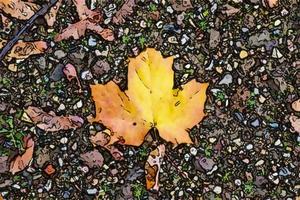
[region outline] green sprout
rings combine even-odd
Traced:
[[[223,101],[221,102],[225,101],[225,95],[223,91],[218,91],[216,94],[216,99],[219,101]]]
[[[146,192],[146,190],[143,184],[139,183],[135,183],[137,184],[133,184],[132,187],[133,197],[134,195],[135,199],[139,200],[143,197]]]
[[[150,2],[149,9],[151,12],[157,11],[157,6],[155,4],[151,3]]]
[[[127,45],[128,44],[130,43],[131,39],[132,38],[128,35],[123,35],[122,38],[122,43]]]
[[[249,181],[247,181],[244,186],[244,192],[248,194],[251,194],[253,191],[254,187],[253,182]]]
[[[143,49],[146,42],[146,38],[142,36],[139,38],[139,44],[140,44]]]
[[[206,31],[208,28],[208,24],[206,20],[204,19],[202,19],[198,24],[201,30]]]

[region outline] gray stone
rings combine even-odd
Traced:
[[[218,45],[220,41],[220,32],[216,30],[212,29],[210,30],[210,34],[209,47],[212,48],[216,48]]]
[[[233,79],[232,75],[230,74],[226,74],[219,83],[219,85],[227,85],[227,86],[232,83]]]

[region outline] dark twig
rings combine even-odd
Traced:
[[[31,17],[17,34],[4,46],[0,54],[0,65],[4,66],[3,60],[6,55],[11,49],[19,39],[22,34],[31,26],[38,17],[43,16],[44,16],[51,7],[55,5],[58,0],[50,0],[50,2],[44,5]]]

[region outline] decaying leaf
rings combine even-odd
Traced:
[[[123,158],[123,153],[118,150],[114,145],[109,145],[110,138],[110,134],[111,134],[109,130],[103,130],[105,131],[98,132],[94,135],[91,135],[90,138],[91,143],[96,146],[101,146],[108,150],[111,154],[116,160],[122,160]]]
[[[4,0],[0,2],[0,12],[1,10],[5,13],[15,18],[22,20],[27,20],[31,18],[41,7],[41,6],[35,3],[18,0]],[[58,0],[58,1],[48,12],[45,16],[45,19],[48,25],[49,26],[53,26],[55,21],[56,21],[56,16],[60,6],[62,2],[62,0]]]
[[[271,8],[278,6],[279,0],[262,0],[264,4],[266,4]]]
[[[7,56],[10,60],[12,58],[21,59],[25,59],[30,56],[39,54],[44,53],[47,48],[47,43],[43,41],[36,41],[30,42],[18,41],[13,47]],[[4,46],[7,41],[5,40],[1,40],[0,38],[0,49]]]
[[[163,145],[159,145],[155,150],[151,151],[148,157],[147,161],[145,165],[145,172],[146,182],[146,186],[148,190],[152,189],[158,191],[159,189],[159,173],[161,166],[162,160],[165,154],[165,146]]]
[[[78,76],[77,72],[75,68],[72,64],[68,63],[63,69],[63,72],[69,81],[73,80],[71,79],[76,79],[77,84],[79,88],[79,92],[83,91],[82,90],[80,82]]]
[[[292,109],[298,112],[300,112],[300,99],[297,100],[292,103]]]
[[[104,163],[104,159],[101,153],[97,150],[92,150],[94,151],[91,151],[84,153],[80,155],[81,159],[91,168],[94,167],[102,167],[103,163]]]
[[[10,168],[9,171],[13,174],[14,174],[25,169],[29,164],[32,159],[33,155],[34,146],[34,142],[30,135],[28,135],[23,138],[24,142],[24,148],[25,150],[23,154],[19,155],[18,155],[14,158],[10,164]]]
[[[192,4],[190,0],[171,0],[172,8],[177,11],[181,12],[186,10],[189,9],[193,8]]]
[[[5,13],[12,16],[13,17],[22,20],[26,20],[36,13],[39,8],[39,7],[37,4],[29,2],[27,2],[19,0],[4,0],[0,1],[0,10],[1,10]]]
[[[294,115],[291,115],[289,119],[292,126],[292,130],[298,132],[296,133],[300,134],[300,118]]]
[[[209,84],[205,83],[201,84],[193,80],[182,86],[182,89],[173,89],[174,83],[174,72],[172,68],[173,61],[173,57],[163,58],[160,52],[154,49],[148,48],[137,57],[129,59],[128,76],[128,89],[123,92],[112,80],[105,85],[98,84],[91,86],[92,97],[95,103],[96,109],[96,117],[88,120],[91,122],[99,122],[103,124],[112,131],[109,144],[112,144],[117,141],[127,145],[139,146],[143,141],[145,136],[151,128],[156,128],[162,138],[175,144],[188,143],[192,142],[187,131],[202,120],[205,115],[203,110],[206,99],[206,90]]]
[[[124,23],[126,18],[133,13],[133,9],[136,4],[135,5],[135,0],[126,0],[122,6],[117,12],[113,18],[113,23],[117,24],[121,24]]]
[[[76,129],[82,126],[83,122],[84,122],[83,119],[78,116],[71,115],[67,116],[56,116],[56,114],[52,111],[48,113],[45,112],[41,109],[36,107],[30,106],[25,110],[25,111],[28,116],[31,120],[34,123],[41,129],[49,132],[53,132],[57,131],[62,130]]]
[[[61,41],[73,37],[74,39],[78,39],[82,36],[84,36],[87,30],[90,30],[98,34],[104,39],[109,41],[113,41],[114,39],[113,30],[103,28],[98,24],[103,21],[103,18],[101,13],[97,11],[93,11],[88,8],[84,0],[73,0],[74,5],[75,4],[80,20],[80,21],[70,25],[55,37],[55,41]]]

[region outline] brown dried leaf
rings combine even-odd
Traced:
[[[99,167],[99,168],[103,166],[104,160],[104,159],[101,153],[97,150],[92,150],[94,151],[91,151],[84,153],[80,155],[81,158],[90,168],[95,167]]]
[[[300,133],[300,118],[296,117],[298,116],[291,115],[289,118],[290,122],[292,126],[293,131],[296,131],[299,135]]]
[[[110,140],[110,135],[111,133],[108,129],[100,132],[97,132],[95,136],[91,135],[90,138],[91,143],[96,146],[100,146],[106,148],[116,160],[122,160],[123,158],[123,153],[119,151],[116,147],[112,145],[108,145],[108,144]]]
[[[23,138],[24,142],[24,147],[25,151],[23,154],[19,155],[18,155],[14,158],[10,164],[10,168],[9,171],[13,174],[14,174],[25,169],[29,164],[33,156],[34,144],[34,142],[30,135],[28,135]]]
[[[0,10],[1,10],[5,13],[15,18],[22,20],[27,20],[33,15],[37,12],[40,7],[40,6],[34,3],[26,2],[19,0],[3,0],[1,1],[0,2]]]
[[[10,58],[23,59],[25,59],[30,56],[39,54],[44,53],[47,48],[47,43],[43,41],[38,41],[28,42],[18,41],[13,47],[7,56]],[[0,48],[2,48],[5,44],[8,41],[4,40],[1,40],[0,38]]]
[[[26,113],[33,122],[34,123],[41,129],[49,132],[53,132],[61,130],[77,129],[77,128],[81,127],[84,122],[84,120],[78,116],[71,115],[67,116],[58,116],[53,112],[51,112],[47,113],[42,110],[39,108],[31,106],[29,106],[25,111]]]
[[[51,8],[47,14],[45,15],[45,19],[48,25],[48,26],[52,27],[54,24],[56,20],[56,17],[62,2],[62,0],[58,0],[56,4],[52,7]]]
[[[117,24],[121,24],[124,23],[126,18],[133,13],[133,9],[135,5],[136,7],[135,0],[126,0],[122,6],[117,12],[113,18],[113,23]]]
[[[152,189],[158,191],[159,189],[159,173],[161,166],[163,156],[164,158],[165,152],[165,146],[162,144],[155,149],[156,150],[151,151],[148,157],[147,161],[145,165],[146,186],[148,190]]]

